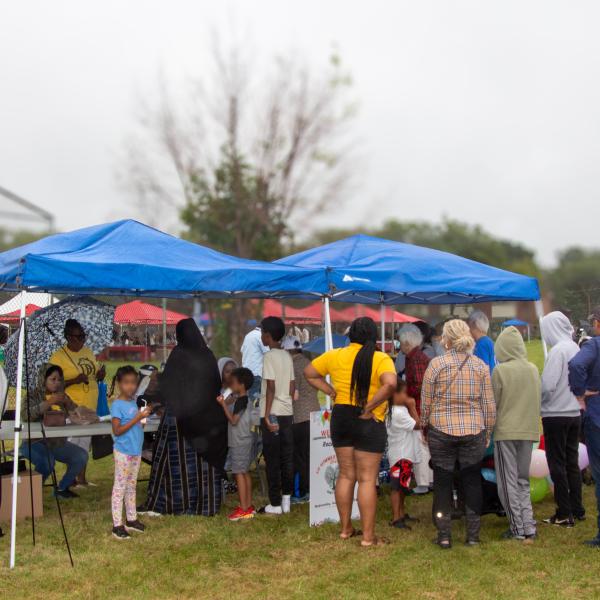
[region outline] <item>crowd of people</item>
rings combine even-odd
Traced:
[[[232,521],[252,519],[257,514],[279,516],[290,512],[292,504],[309,500],[310,413],[320,409],[318,391],[332,399],[331,438],[339,469],[334,492],[343,540],[360,536],[362,547],[377,546],[388,542],[375,532],[380,466],[386,452],[390,467],[392,527],[409,530],[418,522],[408,513],[405,500],[408,495],[433,491],[432,512],[439,547],[452,547],[452,522],[458,500],[466,520],[466,544],[479,545],[482,508],[481,459],[493,454],[499,498],[509,523],[503,538],[531,543],[539,534],[530,499],[529,474],[533,445],[539,441],[541,421],[556,506],[556,513],[543,520],[550,525],[570,528],[585,517],[578,457],[579,439],[585,438],[600,509],[600,307],[589,316],[594,335],[580,348],[573,339],[574,329],[565,313],[554,311],[541,320],[541,335],[550,348],[542,376],[528,359],[525,344],[518,329],[508,326],[494,341],[488,336],[489,322],[484,313],[475,310],[466,321],[454,317],[445,322],[439,339],[425,323],[405,324],[398,333],[400,352],[395,364],[390,355],[377,350],[378,327],[368,316],[354,320],[348,331],[349,346],[331,350],[311,360],[302,352],[302,339],[287,330],[279,317],[267,317],[244,337],[241,366],[228,356],[217,361],[193,319],[180,320],[176,328],[176,345],[160,374],[153,376],[140,401],[138,372],[131,366],[120,367],[114,379],[111,412],[114,447],[115,474],[112,498],[113,535],[120,540],[145,529],[138,515],[185,514],[211,516],[220,511],[223,498],[222,474],[232,472],[239,495],[239,504],[227,517]],[[98,383],[106,373],[85,344],[85,330],[74,320],[65,324],[65,343],[41,370],[38,386],[29,403],[30,416],[47,424],[63,422],[78,405],[93,409]],[[94,484],[85,479],[89,438],[41,440],[20,449],[46,478],[57,460],[68,467],[54,493],[65,499],[78,496],[73,490]],[[134,494],[144,441],[143,423],[155,411],[162,416],[153,442],[151,470],[146,499],[138,506]],[[260,455],[264,458],[269,502],[257,511],[253,503],[251,467]],[[356,487],[361,526],[358,530],[350,520]],[[600,518],[598,536],[585,543],[600,548]]]

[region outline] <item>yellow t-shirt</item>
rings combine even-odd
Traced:
[[[355,405],[355,401],[350,397],[351,378],[354,361],[358,352],[362,348],[362,344],[352,343],[345,348],[335,349],[327,352],[312,361],[314,368],[323,376],[330,374],[332,384],[336,391],[336,399],[334,403]],[[392,360],[386,353],[375,351],[373,358],[373,363],[370,387],[367,402],[369,402],[380,387],[380,378],[383,373],[397,374]],[[387,410],[387,402],[383,402],[372,412],[378,421],[384,421]]]
[[[78,384],[69,386],[65,391],[73,401],[78,405],[85,406],[93,410],[97,410],[98,391],[98,387],[96,379],[96,373],[101,368],[90,348],[84,347],[78,352],[73,352],[64,346],[53,353],[49,360],[49,363],[62,367],[65,381],[75,379],[79,374],[83,373],[87,375],[89,380],[89,384]]]

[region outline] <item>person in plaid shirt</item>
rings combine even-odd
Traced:
[[[415,399],[417,413],[420,414],[421,390],[424,375],[431,359],[422,350],[424,338],[420,328],[413,324],[406,324],[397,332],[401,351],[405,356],[405,378],[408,396]],[[426,443],[422,440],[421,449],[422,460],[414,467],[416,486],[413,490],[415,494],[425,494],[429,492],[430,486],[433,481],[433,473],[429,466],[430,454]]]
[[[444,324],[442,342],[448,353],[432,360],[424,376],[421,401],[421,426],[428,440],[434,474],[434,492],[433,507],[434,521],[438,531],[438,544],[443,548],[451,548],[451,520],[454,471],[457,462],[464,494],[467,524],[467,545],[479,544],[480,520],[482,497],[480,465],[486,448],[489,444],[495,422],[496,410],[489,369],[485,363],[473,355],[474,341],[466,323],[456,318]]]

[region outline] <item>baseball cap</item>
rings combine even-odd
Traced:
[[[286,336],[283,341],[282,349],[287,350],[298,350],[302,349],[302,344],[297,336]]]
[[[600,306],[595,306],[592,310],[591,314],[589,315],[587,320],[591,323],[594,320],[600,321]]]

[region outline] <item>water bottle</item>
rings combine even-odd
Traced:
[[[276,415],[272,415],[272,414],[267,418],[269,418],[269,422],[273,425],[276,425],[278,428],[278,419]],[[277,428],[277,431],[273,432],[275,436],[276,435],[279,435],[279,431]]]

